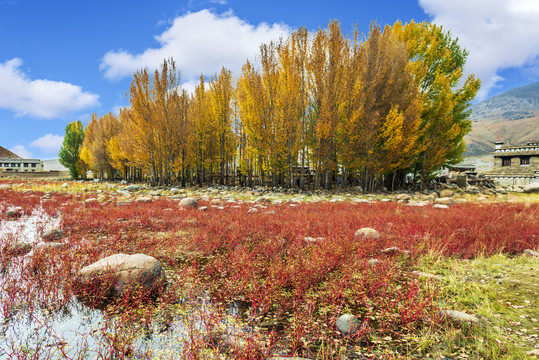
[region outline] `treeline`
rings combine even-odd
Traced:
[[[171,58],[151,75],[146,68],[135,73],[129,90],[130,106],[120,110],[119,117],[111,113],[98,117],[95,113],[86,127],[77,168],[81,171],[91,169],[101,177],[150,181],[154,186],[176,183],[261,185],[326,188],[356,184],[369,191],[382,184],[390,188],[404,185],[406,174],[412,173],[424,180],[443,165],[458,162],[465,148],[463,137],[471,128],[469,105],[481,84],[473,75],[462,81],[462,72],[467,54],[449,34],[432,23],[396,23],[383,29],[373,24],[367,37],[362,39],[357,32],[346,38],[336,20],[312,35],[301,27],[286,39],[262,45],[257,59],[245,63],[237,79],[225,68],[208,80],[202,76],[192,95],[180,87],[180,74]]]

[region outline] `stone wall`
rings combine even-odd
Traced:
[[[14,179],[21,179],[19,180],[28,179],[70,179],[70,174],[66,171],[52,171],[30,172],[10,172],[2,171],[0,174],[0,178],[5,179],[11,178]]]
[[[539,178],[531,177],[507,177],[492,175],[486,175],[487,178],[494,180],[495,184],[499,186],[524,186],[539,180]]]

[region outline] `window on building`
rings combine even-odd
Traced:
[[[526,157],[520,157],[520,164],[521,166],[525,166],[530,165],[530,157],[528,156],[524,156]]]
[[[16,164],[15,163],[11,163],[11,167],[16,167]]]
[[[23,167],[24,166],[26,168],[27,168],[29,164],[28,163],[24,163]]]
[[[36,165],[38,165],[34,163],[30,165],[33,167],[31,168],[36,168]]]
[[[502,161],[502,166],[511,166],[511,158],[503,158]]]

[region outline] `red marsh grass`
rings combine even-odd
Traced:
[[[75,278],[78,270],[104,257],[117,253],[143,253],[157,258],[167,270],[169,285],[156,301],[123,299],[111,304],[104,314],[109,324],[98,331],[101,336],[100,355],[110,358],[154,358],[163,348],[139,347],[140,329],[134,326],[143,320],[149,328],[153,319],[177,319],[178,313],[197,315],[196,327],[191,319],[178,354],[169,357],[198,358],[223,353],[232,358],[266,358],[271,354],[293,355],[314,358],[336,358],[360,353],[371,354],[383,346],[383,339],[392,339],[391,347],[396,355],[399,351],[398,339],[427,327],[442,328],[445,320],[438,315],[435,286],[427,289],[411,274],[421,256],[432,252],[461,259],[500,253],[518,254],[527,248],[537,249],[539,245],[539,205],[514,203],[496,204],[459,203],[448,208],[410,207],[396,203],[305,203],[292,207],[289,203],[273,204],[254,213],[246,213],[253,204],[225,203],[225,210],[210,207],[205,211],[179,208],[177,201],[161,197],[151,202],[116,206],[116,196],[101,194],[106,202],[84,203],[81,198],[65,193],[55,193],[43,201],[40,194],[0,190],[0,207],[21,206],[26,214],[39,205],[51,214],[61,214],[61,227],[66,234],[64,248],[39,250],[24,258],[2,251],[2,267],[16,276],[1,276],[3,319],[22,308],[29,313],[43,307],[59,309],[70,301],[77,291]],[[240,341],[228,341],[228,345],[208,339],[217,338],[230,311],[230,304],[240,305]],[[355,314],[361,321],[361,328],[353,335],[342,337],[336,328],[336,318],[345,313]],[[379,230],[381,236],[376,239],[355,238],[354,233],[363,226]],[[200,310],[201,299],[211,302],[211,310]],[[22,239],[0,239],[3,250],[7,243]],[[382,253],[388,247],[396,247],[402,251]],[[97,197],[97,193],[87,192],[83,198]],[[208,206],[210,201],[199,201],[199,206]]]

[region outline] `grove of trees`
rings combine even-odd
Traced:
[[[227,184],[325,188],[360,184],[366,191],[382,185],[392,188],[404,185],[406,174],[411,173],[424,180],[443,165],[460,162],[465,146],[462,138],[471,128],[469,105],[480,87],[480,81],[472,75],[462,80],[467,53],[448,32],[431,23],[397,23],[382,29],[373,23],[365,39],[355,32],[350,36],[344,36],[337,20],[312,35],[304,27],[292,32],[288,38],[262,45],[257,59],[247,60],[237,78],[226,68],[206,80],[202,75],[193,95],[180,87],[180,74],[171,58],[152,74],[145,68],[134,74],[129,91],[130,105],[119,112],[119,117],[112,113],[99,117],[94,114],[84,133],[80,159],[100,177],[150,181],[154,185],[183,184]]]

